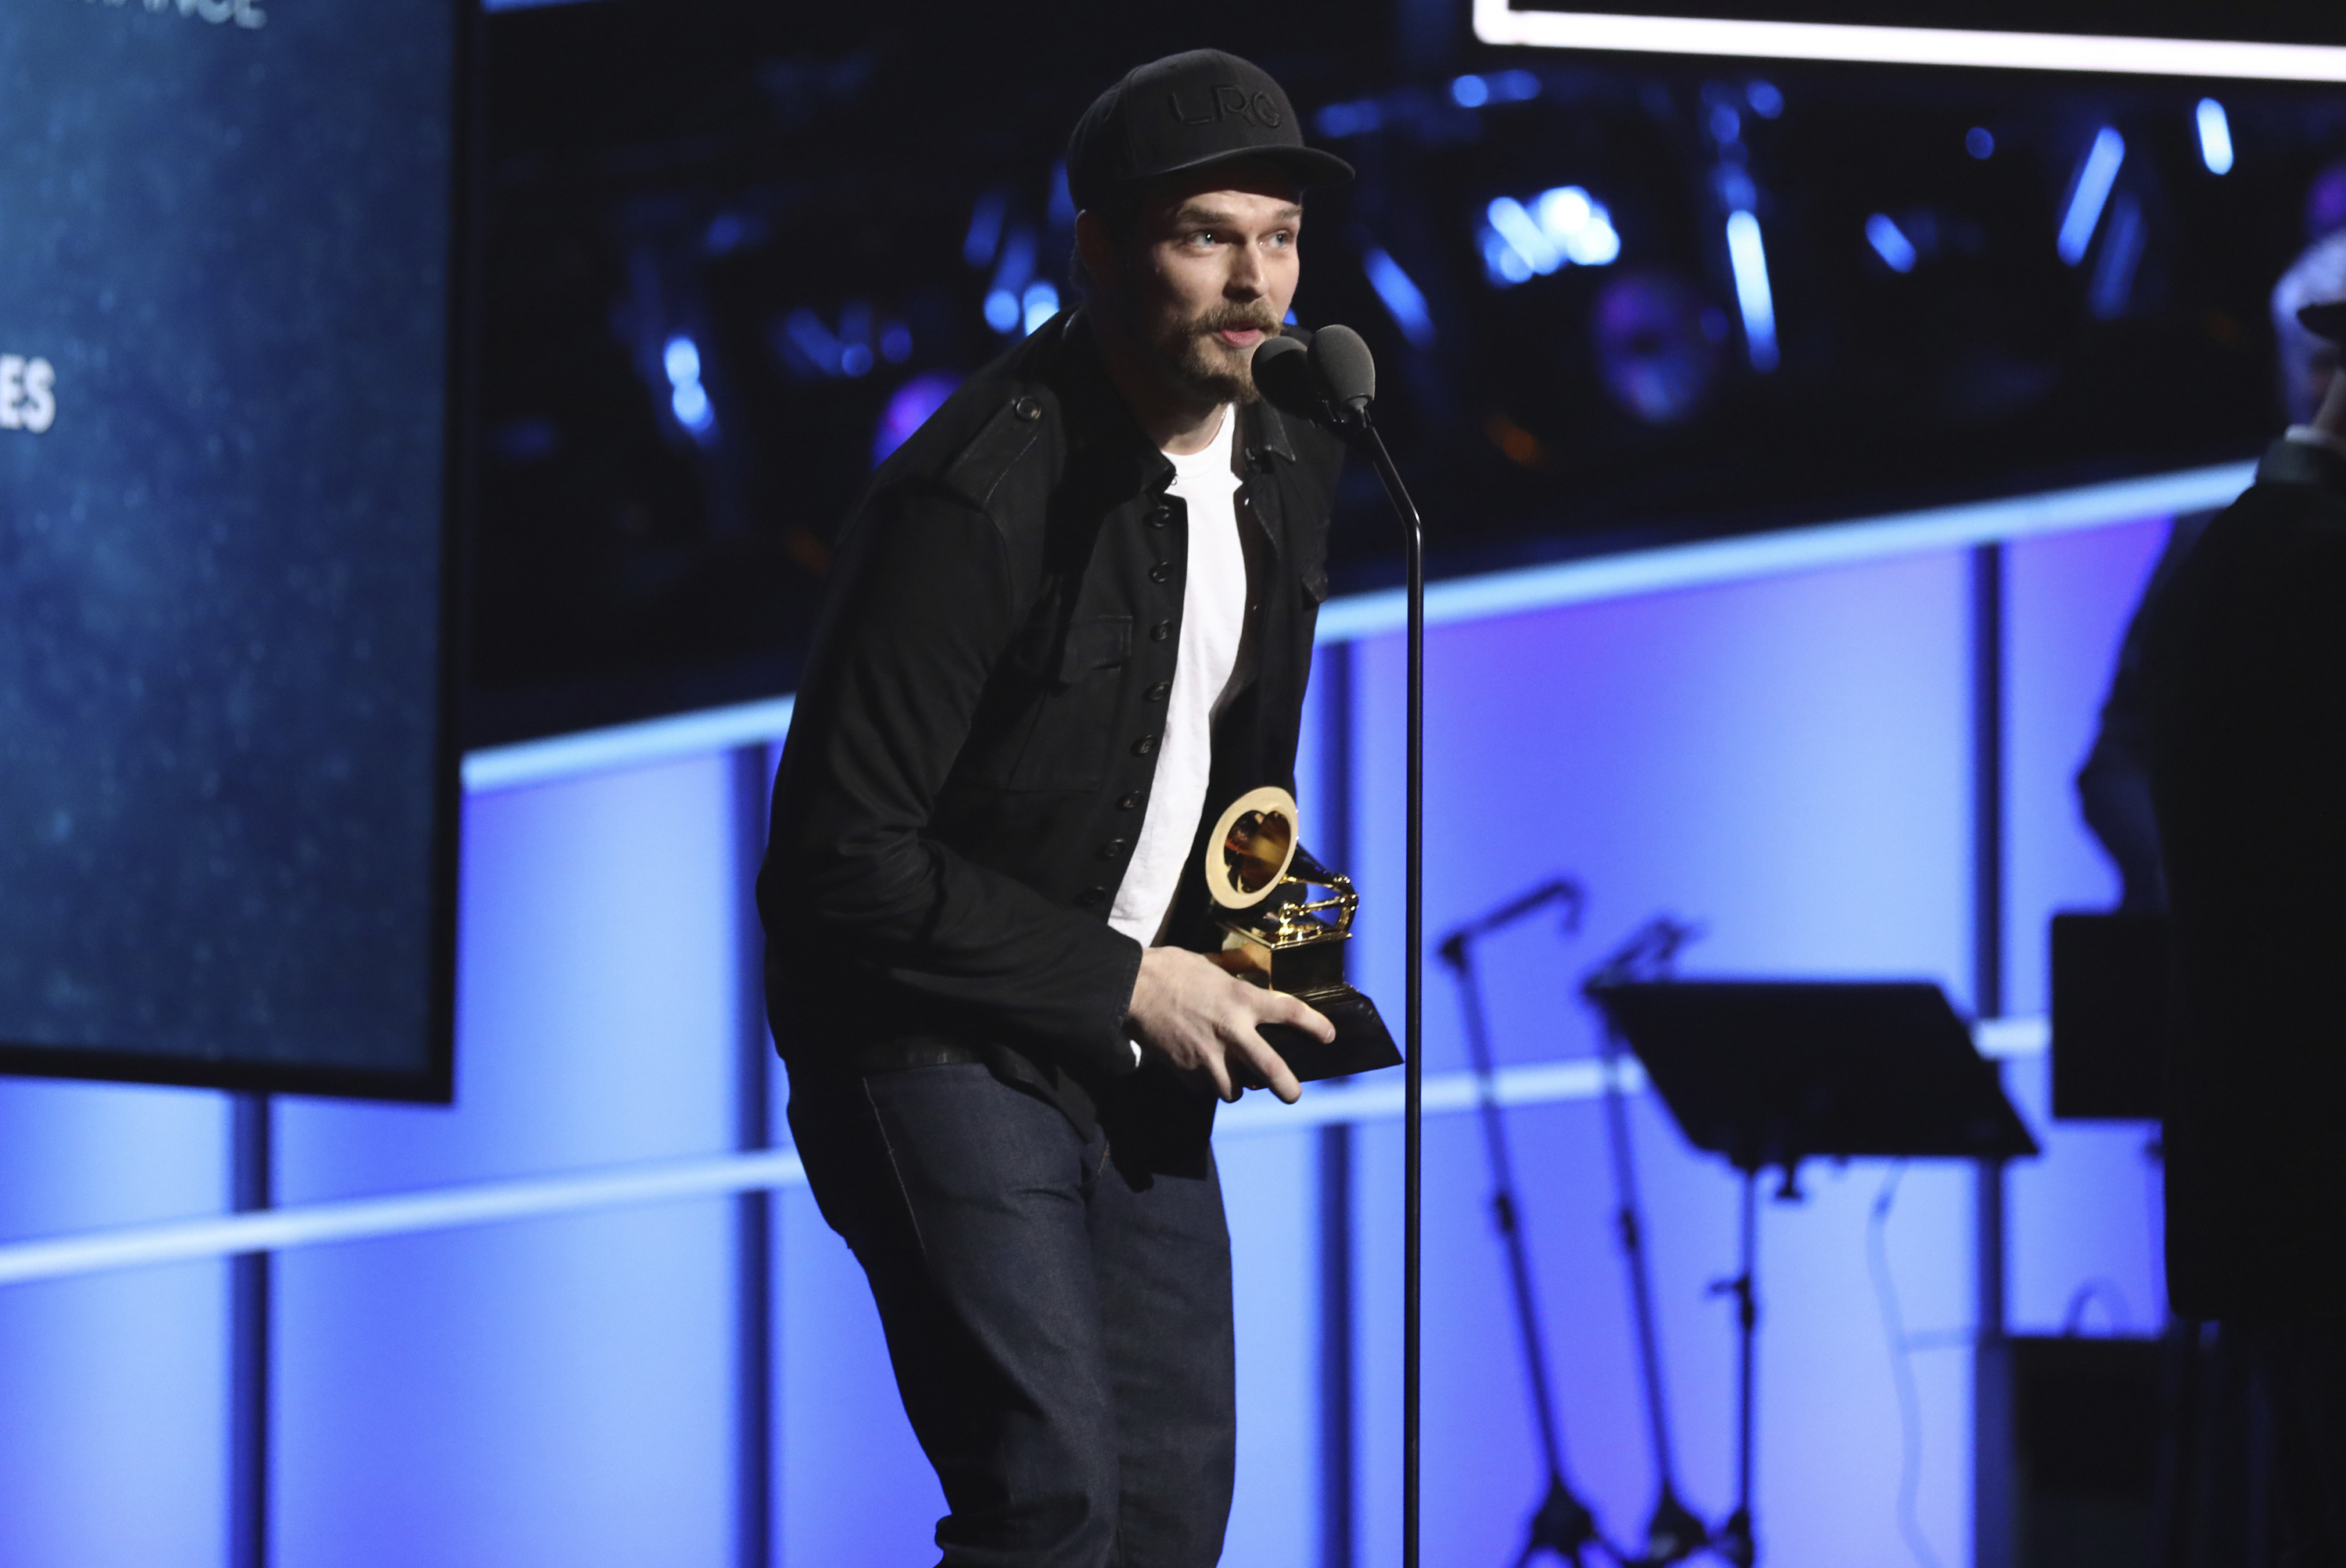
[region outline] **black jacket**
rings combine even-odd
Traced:
[[[1147,805],[1182,624],[1186,517],[1168,461],[1147,441],[1105,374],[1084,315],[1061,315],[964,384],[878,472],[846,527],[778,777],[759,901],[766,930],[769,1009],[780,1051],[795,1070],[868,1070],[977,1056],[1088,1115],[1089,1096],[1133,1070],[1124,1022],[1142,950],[1105,923]],[[1240,525],[1260,530],[1256,677],[1218,721],[1207,818],[1246,789],[1291,778],[1325,564],[1329,508],[1342,453],[1336,438],[1259,403],[1239,411]],[[1210,947],[1194,848],[1171,940]]]
[[[2177,992],[2165,1135],[2169,1294],[2185,1316],[2346,1314],[2346,460],[2302,443],[2278,442],[2265,457],[2253,487],[2211,524],[2153,610],[2142,674],[2149,705],[2152,785],[2170,901]]]

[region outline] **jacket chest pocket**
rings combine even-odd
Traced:
[[[1084,789],[1098,788],[1116,741],[1123,679],[1132,654],[1134,619],[1131,616],[1078,616],[1070,622],[1055,655],[1027,665],[1034,677],[1031,722],[1005,783],[1012,789]]]

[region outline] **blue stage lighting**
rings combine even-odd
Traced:
[[[1484,78],[1477,75],[1464,75],[1454,79],[1451,86],[1451,95],[1455,102],[1462,107],[1471,108],[1483,107],[1491,100],[1490,88]]]
[[[874,432],[872,459],[875,467],[906,441],[936,411],[959,385],[960,378],[947,372],[927,372],[909,379],[891,395]]]
[[[2196,120],[2203,163],[2210,172],[2220,176],[2229,173],[2234,163],[2234,149],[2227,114],[2220,102],[2212,98],[2201,98],[2196,107]]]
[[[1764,119],[1773,120],[1781,114],[1784,105],[1781,92],[1771,83],[1763,79],[1755,79],[1747,86],[1746,98],[1754,112]]]
[[[1729,213],[1725,226],[1730,263],[1744,327],[1749,361],[1756,372],[1772,372],[1779,361],[1772,299],[1760,230],[1756,216],[1746,209]]]
[[[987,293],[984,304],[984,313],[988,325],[998,332],[1007,334],[1016,330],[1021,323],[1022,311],[1019,297],[1007,290],[996,289]]]
[[[1995,146],[1995,139],[1992,133],[1984,127],[1974,127],[1967,131],[1965,137],[1965,147],[1967,151],[1974,159],[1984,160],[1992,156]]]
[[[2082,262],[2123,161],[2126,148],[2122,136],[2113,127],[2106,125],[2098,130],[2073,180],[2069,200],[2059,230],[2057,243],[2058,253],[2066,264],[2075,266]]]
[[[673,388],[699,382],[701,373],[701,360],[697,345],[689,337],[679,335],[669,339],[665,346],[663,359],[665,372]]]
[[[2089,311],[2096,319],[2109,320],[2123,315],[2128,303],[2146,236],[2146,226],[2137,201],[2123,194],[2112,204],[2109,228],[2089,287],[2087,300]]]
[[[1030,334],[1052,319],[1059,311],[1060,301],[1056,288],[1047,280],[1035,280],[1025,289],[1021,301],[1024,331]]]
[[[1520,256],[1532,271],[1544,275],[1553,273],[1565,260],[1562,251],[1519,200],[1504,196],[1492,199],[1485,211],[1491,227]]]
[[[973,268],[984,268],[993,262],[1000,243],[1007,206],[1005,198],[1000,192],[986,192],[977,199],[964,241],[964,253],[965,262]]]
[[[1896,223],[1885,214],[1874,213],[1867,219],[1865,226],[1866,238],[1879,256],[1894,271],[1902,274],[1912,271],[1918,259],[1916,248]]]
[[[892,364],[903,363],[911,357],[913,348],[913,335],[909,328],[901,322],[892,322],[883,328],[880,340],[880,352],[882,359]]]
[[[1408,341],[1417,348],[1430,347],[1435,339],[1435,329],[1426,300],[1416,284],[1385,250],[1373,245],[1363,251],[1363,264],[1368,280]]]

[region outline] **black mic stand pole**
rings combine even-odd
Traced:
[[[1406,859],[1406,967],[1404,1022],[1405,1128],[1405,1235],[1404,1243],[1402,1568],[1419,1568],[1421,1539],[1421,1444],[1423,1091],[1423,655],[1424,646],[1424,575],[1422,520],[1377,430],[1362,407],[1355,417],[1379,477],[1404,532],[1407,577]]]

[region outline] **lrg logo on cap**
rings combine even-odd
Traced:
[[[1209,112],[1194,117],[1186,114],[1178,91],[1168,92],[1168,108],[1174,118],[1182,125],[1194,126],[1214,123],[1234,116],[1267,129],[1275,129],[1283,123],[1283,117],[1269,92],[1257,92],[1250,97],[1239,84],[1219,84],[1212,88],[1212,104]]]

